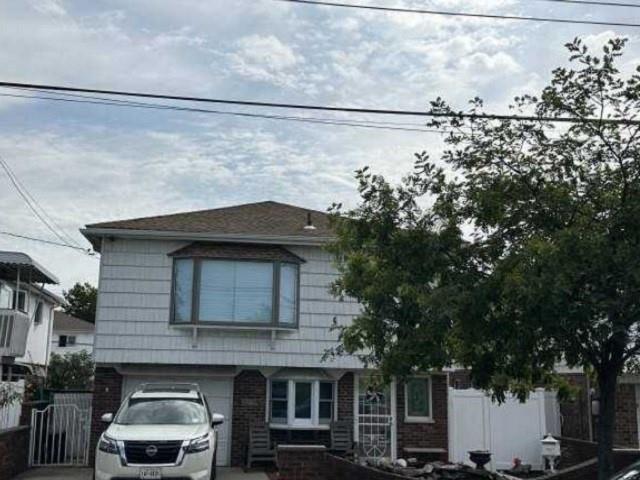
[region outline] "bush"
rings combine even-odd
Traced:
[[[85,350],[75,353],[67,353],[63,356],[58,354],[52,354],[47,375],[47,388],[57,390],[85,390],[90,389],[93,379],[95,366],[91,357]]]

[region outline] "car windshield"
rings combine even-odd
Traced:
[[[126,425],[187,425],[207,423],[208,419],[205,407],[200,400],[180,399],[152,398],[136,399],[130,398],[119,413],[115,421],[116,423]]]
[[[618,474],[611,478],[611,480],[640,480],[640,464],[636,464]]]

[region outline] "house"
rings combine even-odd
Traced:
[[[18,378],[29,372],[39,375],[44,375],[50,354],[50,345],[53,323],[53,310],[63,303],[62,299],[44,288],[44,284],[58,284],[57,278],[25,253],[18,252],[0,251],[0,363],[2,379],[6,380]]]
[[[395,383],[374,392],[368,373],[357,358],[349,355],[323,361],[324,352],[337,344],[337,332],[331,329],[332,323],[347,324],[360,312],[361,306],[351,298],[339,299],[330,295],[329,286],[338,275],[332,256],[322,248],[333,236],[326,213],[270,201],[223,208],[87,225],[82,232],[101,256],[94,352],[96,367],[92,425],[94,446],[102,427],[100,415],[116,410],[124,394],[143,382],[165,381],[198,382],[213,409],[228,418],[220,432],[219,465],[242,465],[251,423],[267,422],[273,438],[281,442],[328,442],[331,420],[345,420],[353,424],[354,436],[367,454],[391,457],[424,454],[446,459],[448,446],[447,413],[447,375],[440,373],[415,377],[405,384]]]
[[[68,353],[75,353],[83,351],[92,354],[93,349],[94,329],[94,324],[90,322],[77,318],[62,311],[54,311],[53,332],[51,343],[51,352],[61,355]]]

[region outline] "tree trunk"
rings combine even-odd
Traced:
[[[598,375],[598,380],[600,400],[597,428],[598,456],[598,480],[608,480],[610,476],[614,473],[613,452],[613,440],[615,425],[615,409],[617,378],[617,371],[603,369]]]

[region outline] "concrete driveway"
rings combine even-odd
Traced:
[[[13,480],[92,480],[92,469],[88,468],[69,468],[56,467],[52,468],[35,468],[13,478]],[[232,468],[220,468],[219,466],[217,480],[268,480],[268,476],[263,472],[244,472],[240,469]]]

